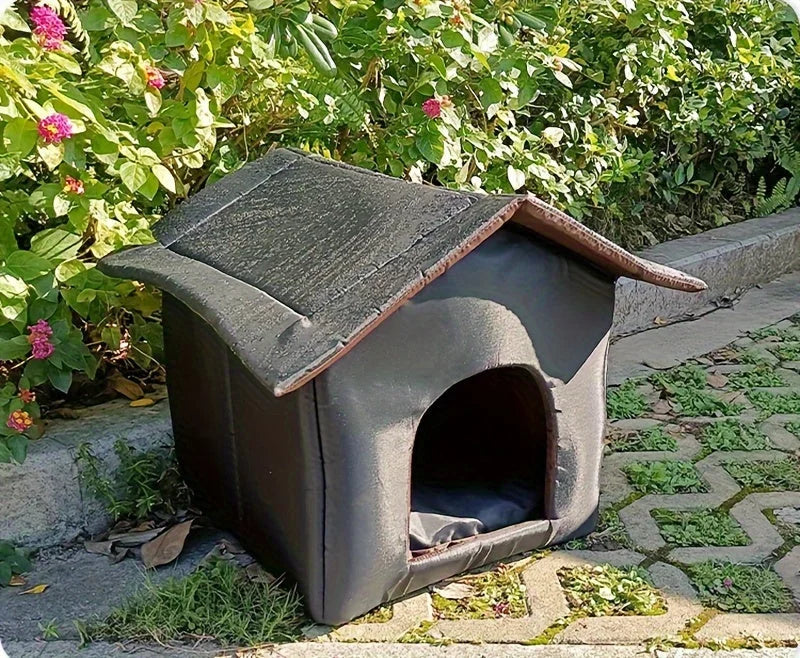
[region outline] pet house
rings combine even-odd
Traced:
[[[101,261],[103,272],[156,284],[164,291],[163,311],[171,411],[178,459],[200,505],[220,526],[231,529],[264,564],[286,570],[297,580],[314,619],[333,624],[350,620],[377,605],[464,570],[587,533],[595,525],[605,412],[605,366],[616,278],[626,276],[689,292],[705,288],[700,280],[630,254],[532,196],[483,196],[405,182],[295,151],[276,150],[189,199],[156,227],[158,244],[128,248]]]

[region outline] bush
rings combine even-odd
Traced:
[[[686,5],[675,0],[499,0],[451,0],[321,0],[310,6],[303,0],[214,1],[44,0],[33,8],[20,3],[0,15],[0,369],[11,384],[0,391],[4,436],[34,436],[39,410],[30,391],[45,384],[66,392],[76,371],[89,378],[106,363],[145,374],[161,359],[157,293],[145,286],[106,278],[94,268],[95,259],[124,246],[152,241],[150,228],[172,205],[279,143],[298,146],[386,173],[464,189],[492,192],[531,191],[553,202],[604,233],[632,247],[790,205],[800,189],[800,159],[794,146],[800,122],[789,110],[798,100],[800,34],[787,7],[767,0],[700,0]]]

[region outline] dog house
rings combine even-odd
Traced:
[[[299,584],[312,617],[334,625],[351,619],[379,604],[462,571],[589,532],[595,525],[605,412],[605,368],[616,278],[626,276],[685,291],[703,290],[703,281],[633,256],[533,196],[483,196],[405,182],[299,152],[279,149],[202,191],[156,226],[157,244],[129,248],[105,258],[99,266],[106,273],[153,283],[164,291],[163,310],[171,410],[178,458],[202,508],[221,526],[233,530],[261,561],[288,571]]]

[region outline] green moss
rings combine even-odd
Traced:
[[[772,446],[767,438],[762,432],[752,425],[745,425],[735,419],[727,419],[706,425],[703,429],[700,438],[704,446],[713,451],[724,451],[743,450],[747,451],[768,449]]]
[[[727,512],[706,509],[702,510],[684,511],[660,510],[653,510],[652,514],[658,525],[662,536],[668,544],[678,546],[737,546],[746,545],[751,542],[746,534]]]
[[[502,564],[492,570],[463,577],[456,581],[472,587],[472,595],[461,599],[448,599],[434,592],[432,598],[434,613],[438,619],[485,619],[509,617],[515,618],[524,617],[528,614],[524,587],[520,577],[521,567],[512,567]]]
[[[452,640],[445,638],[438,638],[430,634],[430,630],[435,626],[436,621],[424,621],[415,627],[409,630],[397,640],[399,643],[422,644],[428,644],[442,646],[452,644]]]
[[[741,485],[752,489],[782,491],[786,490],[793,491],[800,491],[800,461],[796,458],[788,457],[784,459],[773,461],[730,462],[724,466],[733,478]]]
[[[610,419],[628,419],[640,417],[647,411],[647,403],[644,396],[636,389],[640,382],[637,380],[628,380],[618,387],[609,389],[607,396],[607,414]]]
[[[759,566],[747,566],[715,561],[693,565],[687,570],[703,604],[727,612],[756,613],[769,613],[788,612],[793,610],[792,596],[783,582],[771,569]]]
[[[695,467],[691,462],[674,460],[664,460],[649,462],[635,462],[626,466],[624,471],[634,489],[643,493],[673,494],[678,493],[695,493],[707,491],[700,478]]]
[[[393,609],[391,605],[384,605],[376,608],[351,622],[352,624],[383,623],[390,621],[393,616]]]
[[[665,432],[662,427],[657,426],[634,432],[621,434],[614,437],[609,445],[609,449],[613,452],[660,451],[677,451],[677,443],[676,439]]]
[[[558,574],[568,602],[573,611],[582,616],[656,615],[666,613],[666,604],[660,593],[654,588],[646,571],[638,567],[622,569],[608,565],[601,565],[563,569]]]

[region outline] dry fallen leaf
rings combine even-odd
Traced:
[[[707,381],[710,387],[718,389],[723,388],[728,383],[728,379],[726,376],[719,374],[712,374],[707,376]]]
[[[9,581],[9,585],[13,587],[17,587],[22,586],[26,584],[26,580],[22,576],[18,575],[13,575]]]
[[[108,535],[108,540],[116,543],[122,546],[129,547],[140,546],[153,540],[165,530],[162,527],[140,531],[135,531],[120,533],[112,533]]]
[[[114,541],[100,541],[96,542],[90,541],[85,541],[84,544],[86,551],[90,553],[105,555],[109,556],[113,555],[112,549],[114,545]]]
[[[145,567],[150,568],[163,565],[173,561],[180,555],[182,551],[193,521],[189,520],[172,527],[165,532],[146,544],[142,545],[141,550],[142,559]]]
[[[41,594],[48,588],[49,584],[39,584],[29,589],[21,592],[20,591],[20,595],[33,594]]]
[[[433,591],[440,596],[446,599],[453,600],[458,600],[470,597],[474,594],[474,587],[464,583],[453,582],[443,586],[437,586],[433,588]]]
[[[134,400],[130,402],[130,407],[144,407],[151,406],[155,404],[154,400],[150,398],[142,398],[140,399]]]
[[[133,381],[126,378],[117,372],[115,372],[108,378],[108,382],[111,388],[126,397],[132,400],[137,400],[143,397],[144,393],[140,385]]]
[[[253,562],[245,567],[245,573],[249,581],[251,582],[268,585],[272,584],[276,581],[276,577],[267,571],[257,563]]]

